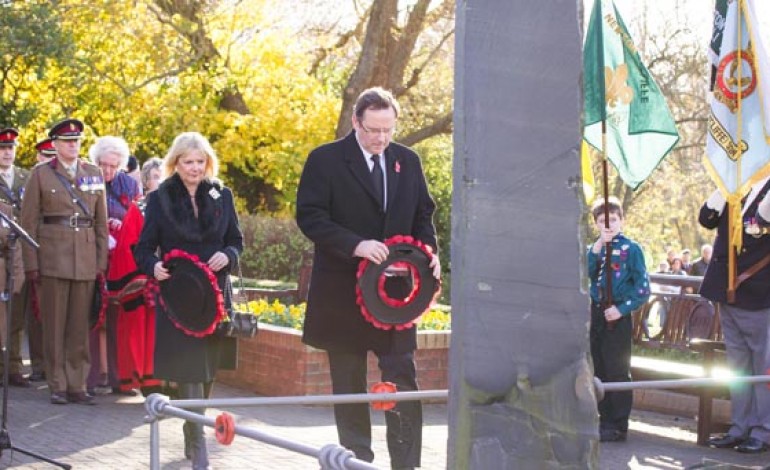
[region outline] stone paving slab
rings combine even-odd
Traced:
[[[149,442],[150,428],[143,420],[145,414],[142,397],[99,396],[97,406],[55,405],[48,404],[48,390],[44,385],[29,389],[10,388],[9,413],[7,423],[13,445],[71,465],[75,469],[124,470],[149,468]],[[729,450],[706,449],[695,445],[695,424],[693,420],[635,410],[628,442],[600,446],[600,469],[683,469],[714,468],[710,462],[724,462],[737,468],[770,469],[770,453],[748,456]],[[238,424],[252,426],[261,431],[316,447],[337,442],[331,406],[271,406],[256,408],[236,408],[227,411],[234,415]],[[212,468],[217,469],[303,470],[318,468],[318,463],[312,458],[238,436],[230,447],[218,445],[211,429],[207,436]],[[425,406],[423,469],[446,469],[447,418],[445,405],[433,404]],[[161,468],[166,469],[189,469],[189,462],[183,459],[182,419],[171,418],[161,421]],[[6,448],[0,458],[0,468],[29,469],[50,469],[56,467]],[[389,469],[385,438],[384,420],[381,413],[373,412],[375,455],[375,465]],[[218,398],[252,396],[249,392],[217,384],[214,395]],[[208,410],[207,415],[214,418],[219,410]]]

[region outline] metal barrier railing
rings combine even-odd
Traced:
[[[215,419],[184,409],[189,408],[232,407],[278,405],[310,405],[344,403],[392,402],[437,399],[447,399],[448,390],[430,390],[392,393],[324,395],[312,396],[266,397],[218,399],[204,399],[171,400],[166,395],[152,394],[145,400],[145,408],[148,414],[146,421],[151,425],[150,440],[150,470],[160,470],[160,437],[159,420],[164,417],[173,416],[214,428],[217,424]],[[356,459],[352,451],[336,444],[328,444],[320,448],[310,446],[285,439],[246,426],[234,425],[233,434],[246,437],[268,444],[315,458],[324,470],[371,470],[379,468],[368,462]]]
[[[681,379],[619,382],[612,382],[604,383],[599,379],[594,376],[594,384],[597,394],[598,400],[601,400],[606,392],[622,391],[638,389],[656,389],[687,388],[715,386],[721,386],[733,383],[766,383],[770,384],[770,375],[764,375],[760,376],[740,376]]]
[[[159,421],[162,417],[173,416],[214,428],[216,427],[216,419],[184,409],[288,405],[313,405],[351,403],[375,403],[424,400],[446,399],[449,394],[448,390],[430,390],[405,392],[276,397],[171,400],[166,395],[152,394],[145,400],[145,408],[148,413],[146,420],[151,425],[150,446],[151,454],[150,469],[160,470]],[[278,437],[246,426],[234,425],[232,434],[250,438],[271,445],[312,457],[317,459],[323,470],[370,470],[379,468],[370,463],[355,458],[354,453],[334,443],[318,448]],[[760,376],[736,376],[730,377],[618,382],[604,383],[594,376],[594,384],[598,400],[603,399],[605,393],[609,392],[639,389],[663,389],[720,386],[733,383],[767,383],[770,387],[770,374]]]

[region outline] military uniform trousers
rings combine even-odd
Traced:
[[[89,315],[95,282],[66,279],[45,276],[41,276],[40,295],[40,305],[43,330],[44,355],[46,363],[45,371],[50,392],[67,392],[72,393],[86,391],[86,380],[90,365],[90,359],[88,338],[89,326]]]
[[[765,375],[770,368],[770,307],[759,310],[745,310],[720,302],[720,317],[726,350],[727,363],[730,369],[741,375]],[[770,445],[770,389],[767,384],[759,383],[755,384],[734,384],[730,386],[731,408],[731,427],[728,433],[732,436],[744,438],[753,437]]]
[[[33,301],[32,296],[36,296],[35,302],[39,310],[40,303],[39,286],[36,288],[30,287],[29,283],[25,282],[22,292],[27,308],[25,309],[27,337],[28,341],[28,350],[30,358],[32,373],[45,373],[45,365],[43,349],[42,324],[40,318],[36,318],[34,310],[32,306]],[[38,312],[42,317],[42,313]]]
[[[25,311],[27,303],[25,300],[26,288],[21,292],[13,295],[12,304],[11,322],[8,343],[9,365],[9,374],[17,374],[22,373],[22,364],[21,345],[24,331],[25,319]],[[3,355],[0,354],[0,375],[4,369]]]

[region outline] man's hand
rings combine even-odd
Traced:
[[[608,307],[610,308],[605,309],[604,314],[606,321],[610,322],[613,321],[620,319],[622,315],[621,314],[617,308],[617,307],[613,305],[614,306]]]
[[[433,254],[431,261],[429,265],[433,270],[433,274],[432,272],[434,278],[440,280],[441,278],[441,266],[439,258],[439,256],[435,254]]]
[[[212,271],[217,272],[219,271],[229,264],[229,258],[225,254],[220,251],[218,251],[211,256],[207,263],[209,267]]]
[[[357,245],[354,251],[353,255],[359,257],[367,259],[376,264],[380,264],[386,260],[389,254],[389,250],[388,246],[381,242],[376,240],[364,240]]]
[[[154,276],[158,281],[162,281],[166,280],[170,278],[170,274],[168,270],[164,266],[162,261],[158,261],[154,266]]]
[[[29,271],[25,271],[25,279],[30,282],[37,284],[41,283],[40,282],[40,275],[38,270],[33,270]]]

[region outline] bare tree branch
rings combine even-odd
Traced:
[[[453,117],[451,112],[442,116],[432,123],[398,139],[398,141],[404,145],[411,146],[421,141],[434,136],[442,134],[451,134],[453,127]]]

